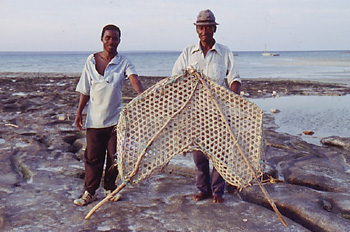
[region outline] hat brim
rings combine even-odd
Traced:
[[[214,22],[198,22],[194,23],[194,25],[199,26],[209,26],[220,25],[218,23]]]

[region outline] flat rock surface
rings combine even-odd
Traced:
[[[276,132],[273,115],[266,115],[264,119],[264,130],[266,149],[266,174],[264,186],[279,209],[289,227],[285,227],[271,208],[259,187],[256,183],[238,193],[226,193],[224,204],[213,204],[210,199],[199,202],[192,201],[192,194],[196,192],[194,174],[194,167],[190,155],[176,157],[162,174],[157,175],[137,185],[129,186],[122,190],[123,199],[118,202],[108,202],[95,212],[89,220],[84,220],[85,215],[98,203],[93,203],[85,207],[76,207],[72,201],[82,193],[84,170],[82,156],[85,143],[85,134],[77,131],[73,124],[79,98],[74,90],[79,77],[59,74],[49,74],[38,76],[23,73],[0,76],[0,120],[0,231],[7,231],[333,231],[347,231],[350,227],[350,165],[349,138],[330,137],[320,146],[309,144],[298,137]],[[249,94],[248,98],[271,97],[274,90],[281,95],[342,95],[350,93],[349,87],[338,85],[296,81],[246,80],[242,90]],[[130,101],[135,95],[126,81],[124,91],[124,103]],[[144,86],[149,87],[162,78],[142,77]],[[97,193],[100,201],[104,198],[101,187]]]

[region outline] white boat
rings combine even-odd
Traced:
[[[265,52],[261,54],[264,56],[278,56],[281,54],[275,53]]]
[[[281,54],[268,52],[266,50],[266,44],[265,46],[265,51],[261,54],[264,56],[278,56]]]

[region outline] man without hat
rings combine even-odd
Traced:
[[[213,81],[222,86],[228,85],[231,90],[237,94],[240,94],[241,80],[237,71],[236,70],[232,51],[227,47],[216,42],[213,36],[216,31],[218,23],[215,21],[215,17],[212,11],[208,9],[199,12],[196,23],[194,23],[199,38],[199,42],[185,48],[175,63],[172,71],[172,75],[180,74],[186,69],[191,66],[197,71],[200,72]],[[192,196],[195,201],[203,200],[208,198],[212,198],[213,203],[220,203],[224,202],[224,197],[225,181],[214,167],[210,177],[209,161],[201,151],[195,151],[192,153],[196,169],[196,186],[200,192]]]
[[[86,61],[84,68],[78,83],[76,89],[80,94],[80,98],[76,116],[75,123],[80,132],[83,128],[83,109],[88,106],[85,125],[86,129],[86,139],[87,145],[84,154],[85,177],[84,178],[84,192],[79,198],[74,200],[74,204],[78,206],[84,206],[98,199],[95,194],[100,185],[102,175],[105,192],[105,196],[109,195],[117,187],[115,183],[118,173],[117,167],[113,164],[116,152],[116,134],[115,125],[117,125],[122,107],[122,89],[125,78],[128,78],[134,90],[139,94],[143,93],[143,88],[136,71],[135,67],[130,60],[118,53],[117,49],[121,41],[121,32],[120,28],[112,24],[103,27],[101,37],[101,41],[103,45],[103,51],[90,54]],[[117,195],[109,199],[112,201],[117,201],[121,195]]]

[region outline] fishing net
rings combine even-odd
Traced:
[[[262,140],[262,119],[263,115],[261,109],[251,102],[219,85],[192,69],[188,69],[183,74],[164,79],[131,101],[122,111],[117,127],[117,141],[118,167],[122,182],[113,192],[91,210],[84,219],[87,219],[103,204],[115,195],[129,183],[136,183],[162,171],[174,156],[196,150],[202,151],[220,174],[227,182],[240,190],[252,184],[252,179],[256,181],[275,212],[283,224],[287,226],[277,208],[258,178],[262,176],[263,172],[264,157]]]
[[[138,182],[162,171],[174,156],[196,150],[200,150],[211,160],[214,167],[227,182],[241,189],[249,185],[255,175],[259,177],[263,174],[262,123],[262,111],[255,104],[219,85],[195,71],[187,71],[180,75],[164,79],[131,101],[122,111],[117,128],[117,141],[118,167],[122,180],[133,183]]]

